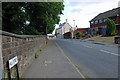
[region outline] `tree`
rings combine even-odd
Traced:
[[[26,13],[23,11],[23,7],[22,6],[26,3],[20,3],[14,2],[16,3],[11,3],[7,2],[9,3],[2,3],[2,25],[3,25],[2,29],[6,31],[16,33],[17,31],[17,34],[20,34],[23,29],[23,27],[25,26],[24,22],[25,24],[25,19],[26,21],[28,17],[26,17]]]
[[[3,11],[2,10],[3,18],[3,30],[14,33],[19,34],[39,34],[37,35],[41,34],[43,34],[41,35],[46,34],[46,27],[47,29],[47,33],[52,33],[55,27],[55,24],[58,24],[60,20],[60,19],[59,15],[62,14],[62,10],[64,10],[64,7],[63,2],[31,2],[33,3],[29,2],[25,2],[17,3],[19,2],[16,2],[12,3],[3,3],[2,9]],[[30,23],[28,26],[26,23],[26,21],[29,21]]]
[[[106,31],[108,36],[115,35],[116,35],[116,28],[115,24],[113,20],[107,19],[107,31]]]
[[[57,38],[57,30],[55,30],[55,35]]]
[[[83,35],[79,32],[77,32],[76,35],[77,38],[81,37]]]

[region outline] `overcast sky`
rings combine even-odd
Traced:
[[[65,19],[68,19],[69,24],[73,27],[74,27],[74,21],[72,20],[75,20],[75,24],[79,27],[77,28],[87,28],[91,25],[89,25],[89,21],[100,13],[102,13],[106,11],[110,10],[114,8],[117,8],[118,7],[118,3],[120,0],[65,0],[64,4],[65,6],[63,13],[65,15],[61,15],[61,19],[60,23],[66,22],[65,21]]]

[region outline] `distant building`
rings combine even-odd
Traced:
[[[47,34],[48,41],[49,40],[55,39],[55,36],[52,34]]]
[[[68,32],[71,32],[72,28],[73,27],[69,24],[67,19],[65,20],[67,21],[62,24],[60,24],[59,28],[55,29],[57,30],[57,38],[64,38],[64,36],[63,35]]]
[[[95,35],[99,34],[99,35],[103,34],[104,36],[106,33],[106,24],[107,18],[108,18],[114,21],[116,26],[116,31],[118,35],[120,32],[120,7],[116,8],[105,12],[103,13],[101,13],[99,14],[90,21],[90,25],[89,34]]]

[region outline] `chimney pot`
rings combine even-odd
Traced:
[[[68,23],[68,20],[66,18],[66,23]]]

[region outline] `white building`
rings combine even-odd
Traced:
[[[57,38],[63,38],[63,34],[68,33],[66,32],[71,32],[72,28],[73,29],[71,25],[69,24],[67,19],[65,20],[67,21],[62,24],[60,24],[59,28],[55,29],[57,30]]]

